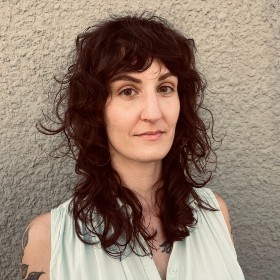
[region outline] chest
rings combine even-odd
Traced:
[[[165,280],[166,278],[166,273],[171,251],[170,251],[166,248],[169,247],[164,244],[165,242],[157,244],[160,246],[155,249],[152,249],[152,252],[153,260],[158,271],[160,275],[161,279]]]
[[[225,244],[221,244],[223,248],[222,252],[216,250],[215,246],[211,247],[201,243],[200,239],[194,240],[192,237],[188,239],[174,243],[171,254],[162,258],[155,251],[153,259],[149,256],[141,257],[134,254],[130,254],[126,256],[121,260],[110,257],[99,247],[86,246],[78,240],[70,249],[68,241],[57,257],[51,261],[51,280],[75,280],[79,279],[84,280],[121,280],[125,279],[130,280],[207,280],[244,280],[239,267],[236,261],[226,249]]]
[[[52,249],[50,269],[50,280],[75,280],[79,279],[84,280],[121,280],[125,279],[130,280],[206,280],[245,280],[237,260],[235,252],[227,229],[219,213],[208,211],[198,221],[196,228],[191,232],[190,236],[181,241],[174,242],[171,253],[164,253],[163,250],[167,250],[165,246],[161,246],[164,242],[164,235],[158,235],[156,239],[155,250],[152,251],[153,257],[148,256],[142,257],[129,252],[121,259],[110,257],[99,245],[93,246],[86,245],[79,240],[75,233],[74,225],[65,223],[61,226],[60,231],[52,231]],[[217,215],[216,219],[213,215]]]
[[[166,273],[169,260],[172,249],[172,245],[166,242],[166,237],[163,230],[161,222],[158,217],[153,216],[149,218],[148,223],[146,219],[146,225],[150,233],[157,232],[156,236],[152,242],[151,253],[152,251],[152,258],[160,276],[162,280],[166,280]]]

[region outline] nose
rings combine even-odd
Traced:
[[[143,101],[143,106],[141,115],[141,119],[145,121],[155,122],[156,121],[162,118],[162,110],[161,110],[159,97],[156,93],[152,92],[151,92],[147,94],[146,94]]]

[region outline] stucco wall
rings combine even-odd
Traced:
[[[0,279],[21,279],[18,273],[21,253],[20,242],[23,229],[33,217],[50,209],[70,196],[70,189],[75,179],[73,172],[73,163],[69,160],[52,160],[45,151],[50,151],[57,140],[40,135],[35,128],[35,122],[42,117],[41,109],[48,109],[47,91],[53,84],[52,75],[61,73],[67,64],[68,55],[74,44],[74,37],[88,26],[111,13],[147,9],[157,10],[157,14],[167,18],[186,34],[194,38],[197,44],[199,65],[207,78],[209,86],[205,103],[214,112],[216,136],[227,134],[218,152],[219,164],[213,180],[209,186],[221,194],[227,202],[230,209],[236,247],[240,263],[248,280],[280,280],[280,210],[279,206],[280,194],[279,180],[280,162],[280,91],[280,57],[280,7],[279,0],[234,1],[226,0],[197,1],[189,0],[143,0],[139,1],[71,0],[66,1],[50,0],[3,0],[0,4],[0,90],[1,94],[0,107],[1,140],[0,159],[1,189],[0,200],[0,245]]]

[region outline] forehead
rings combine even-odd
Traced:
[[[121,71],[114,75],[110,81],[111,82],[113,82],[119,80],[131,80],[136,82],[139,81],[144,78],[145,79],[156,79],[160,81],[161,80],[165,79],[170,76],[174,76],[175,77],[163,63],[158,60],[153,60],[151,64],[145,69],[141,71]]]

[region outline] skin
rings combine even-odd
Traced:
[[[46,213],[35,218],[30,224],[24,233],[23,236],[22,248],[24,253],[22,258],[21,271],[22,279],[31,280],[49,280],[49,268],[51,247],[50,230],[50,213]]]
[[[155,182],[160,183],[162,160],[170,149],[173,141],[180,108],[180,104],[177,91],[178,79],[162,64],[158,61],[154,60],[151,66],[142,73],[125,73],[113,78],[110,84],[111,93],[104,109],[104,115],[110,150],[112,166],[119,174],[124,184],[136,193],[143,207],[144,224],[150,232],[157,231],[152,250],[153,259],[162,279],[166,279],[166,271],[170,254],[172,249],[166,245],[164,232],[157,214],[159,209],[155,206]],[[21,267],[22,279],[31,280],[50,280],[49,270],[51,251],[51,217],[49,212],[34,219],[25,231],[22,244],[24,253]],[[221,197],[216,195],[219,204],[230,233],[231,231],[230,220],[227,205]]]
[[[112,164],[118,172],[126,185],[150,200],[153,197],[150,194],[150,187],[160,178],[161,170],[161,161],[170,149],[173,141],[180,108],[180,104],[177,90],[178,78],[173,76],[165,66],[154,59],[152,64],[146,71],[139,73],[125,73],[114,78],[110,85],[111,94],[107,101],[104,114]]]

